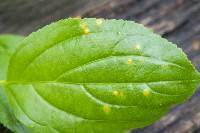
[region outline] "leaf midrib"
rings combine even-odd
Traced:
[[[91,84],[89,85],[96,84],[100,84],[98,85],[105,84],[139,84],[154,83],[174,83],[172,82],[179,83],[188,83],[195,82],[200,83],[200,79],[182,79],[184,80],[179,79],[177,80],[163,80],[153,81],[137,82],[85,82],[87,83],[81,82],[69,82],[53,81],[16,81],[2,80],[5,81],[0,83],[0,84],[7,85],[22,84],[58,84],[56,83],[63,84],[69,84],[78,85]]]

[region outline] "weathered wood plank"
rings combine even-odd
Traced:
[[[52,22],[60,19],[78,15],[80,13],[84,13],[94,9],[95,8],[97,8],[109,0],[80,0],[76,1],[72,0],[59,0],[59,2],[55,0],[36,0],[29,2],[31,1],[23,0],[0,0],[0,32],[7,33],[16,33],[26,35],[34,31],[43,26]]]
[[[52,0],[36,0],[32,1],[20,0],[0,0],[0,33],[17,33],[25,35],[53,21],[71,16],[94,17],[113,18],[133,20],[141,23],[153,29],[158,33],[175,43],[185,51],[196,67],[200,70],[200,0],[122,0],[81,0],[77,1],[71,0],[59,0],[59,2]],[[191,99],[184,104],[175,107],[164,117],[159,121],[147,127],[132,131],[132,133],[185,133],[192,132],[196,133],[200,132],[200,88]]]

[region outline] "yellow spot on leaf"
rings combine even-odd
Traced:
[[[103,20],[101,19],[97,19],[96,22],[97,25],[101,25],[103,22]]]
[[[115,96],[119,96],[120,92],[119,94],[119,91],[113,91],[113,95]]]
[[[109,106],[108,105],[104,105],[103,108],[103,110],[105,113],[109,113],[111,110]]]
[[[88,34],[89,33],[89,29],[87,28],[85,28],[84,31],[85,34]]]
[[[150,94],[150,90],[148,89],[144,89],[143,92],[144,97],[145,96],[149,96]]]
[[[88,34],[90,30],[89,29],[87,24],[82,24],[81,27],[83,30],[84,34]]]
[[[124,95],[125,94],[121,91],[119,91],[115,90],[114,92],[113,90],[113,95],[116,96],[123,97]]]
[[[132,64],[133,62],[133,61],[130,57],[127,62],[128,64]]]

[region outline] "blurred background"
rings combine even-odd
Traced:
[[[63,18],[74,17],[87,17],[106,18],[110,18],[132,20],[143,24],[152,29],[157,33],[175,43],[182,48],[194,65],[200,70],[200,0],[0,0],[0,33],[11,33],[23,35],[27,35],[32,32],[52,22]],[[200,88],[190,100],[183,104],[172,108],[170,112],[159,121],[150,126],[134,130],[130,133],[200,133]],[[8,130],[1,126],[0,127],[0,133],[10,133]]]

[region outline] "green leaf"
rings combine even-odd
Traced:
[[[11,59],[7,79],[7,95],[18,120],[35,133],[121,133],[133,128],[143,127],[159,119],[173,105],[182,102],[190,96],[191,96],[200,81],[200,75],[188,60],[185,54],[173,44],[162,38],[143,26],[130,21],[116,20],[90,19],[65,19],[49,25],[30,35],[23,40],[20,47]]]
[[[18,47],[19,43],[23,38],[24,37],[13,35],[0,35],[0,71],[1,69],[0,76],[0,82],[3,82],[6,78],[6,74],[9,62],[11,56],[14,52],[17,47]],[[21,123],[16,119],[10,107],[7,99],[5,95],[5,91],[2,84],[0,84],[0,123],[2,123],[2,124],[10,129],[15,132],[26,133],[27,133],[25,129]]]

